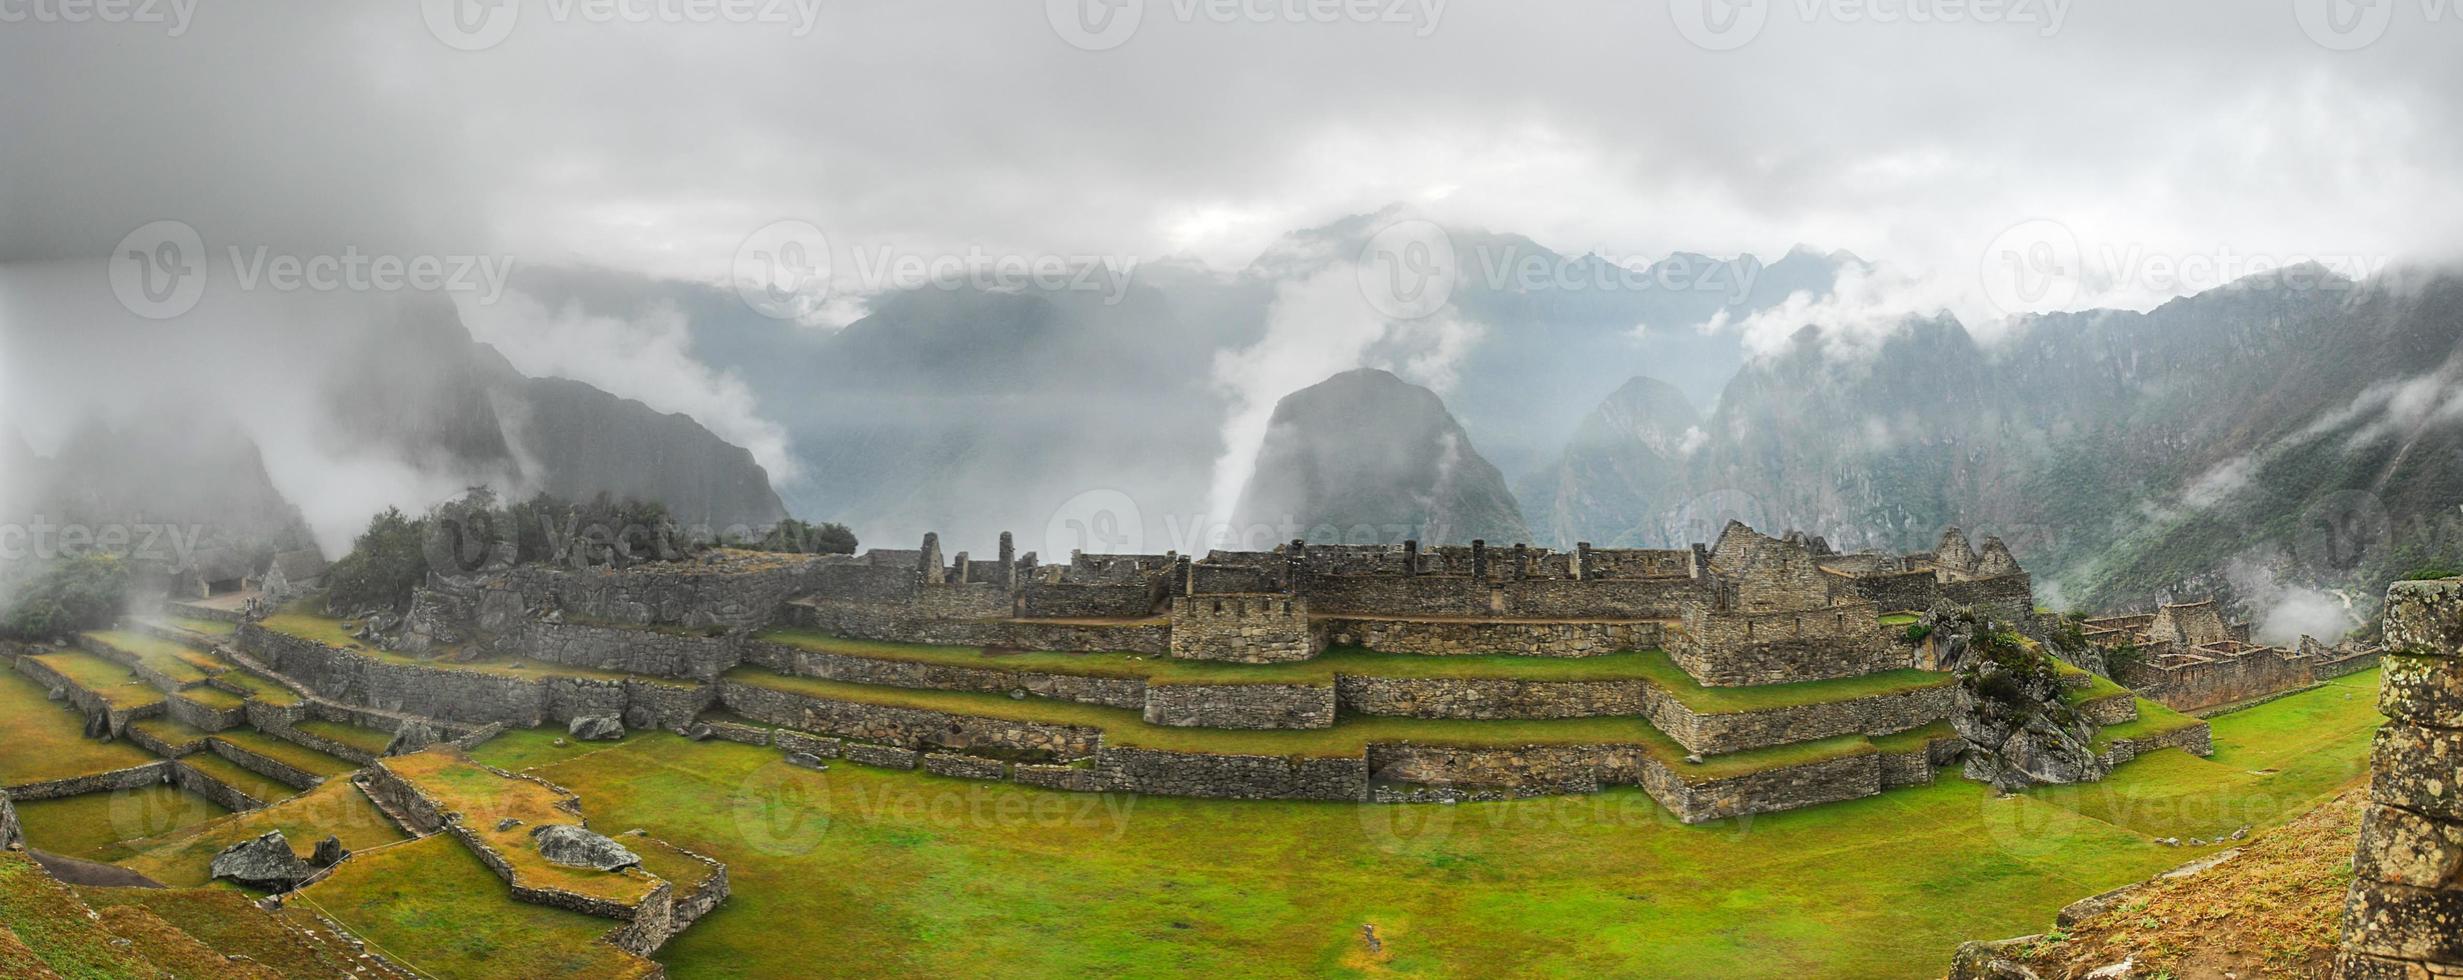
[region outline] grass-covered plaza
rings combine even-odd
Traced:
[[[1938,976],[1957,941],[2038,932],[2066,902],[2173,867],[2212,849],[2157,845],[2156,837],[2219,838],[2246,824],[2261,833],[2363,776],[2376,715],[2374,671],[2213,720],[2218,754],[2205,760],[2167,749],[2124,766],[2106,783],[2003,797],[1961,779],[1805,810],[1687,828],[1639,792],[1450,806],[1232,802],[1062,793],[836,764],[826,773],[787,767],[776,750],[650,734],[613,745],[552,745],[555,732],[517,732],[480,749],[479,760],[531,772],[580,794],[596,827],[612,833],[636,828],[730,863],[735,896],[660,955],[675,977],[960,975],[981,962],[1008,962],[1016,975],[1493,975]],[[392,951],[422,961],[421,943],[449,942],[436,961],[464,963],[491,923],[516,922],[500,890],[470,900],[466,921],[449,905],[352,921],[350,896],[320,892],[319,901]]]

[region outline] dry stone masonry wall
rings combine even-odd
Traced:
[[[2339,976],[2361,980],[2463,975],[2463,578],[2396,583],[2387,593],[2385,670],[2380,705],[2390,720],[2377,734],[2372,760],[2373,781],[2354,864],[2354,881],[2347,901],[2343,951],[2336,966]]]

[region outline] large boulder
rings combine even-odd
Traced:
[[[288,892],[313,873],[308,864],[300,860],[279,829],[249,841],[234,845],[212,858],[210,872],[213,878],[232,881],[243,886],[271,892]]]
[[[585,741],[620,740],[626,736],[626,728],[618,717],[606,715],[575,717],[569,724],[568,733],[574,738]]]
[[[532,835],[541,855],[551,862],[561,865],[612,872],[639,866],[641,859],[635,854],[609,838],[575,825],[558,824],[542,826],[533,830]]]
[[[1936,609],[1927,618],[1943,652],[1942,663],[1957,672],[1958,682],[1950,723],[1966,744],[1961,756],[1963,774],[2007,793],[2039,784],[2065,784],[2101,780],[2111,769],[2093,748],[2096,724],[2067,704],[2059,661],[2005,626],[1966,609]]]
[[[431,726],[423,722],[411,721],[402,725],[382,753],[386,758],[420,752],[443,740],[441,735]]]

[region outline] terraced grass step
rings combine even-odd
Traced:
[[[161,975],[162,969],[119,942],[75,895],[22,852],[0,852],[0,965],[24,966],[26,960],[63,977],[128,977]],[[10,969],[9,976],[40,976],[34,969]]]
[[[394,951],[438,976],[581,977],[636,980],[660,974],[658,965],[599,941],[609,929],[608,920],[561,909],[516,901],[479,859],[449,835],[438,835],[353,855],[329,877],[294,896],[295,900],[329,917],[380,948]]]
[[[2100,729],[2091,747],[2100,752],[2121,741],[2149,739],[2171,734],[2187,729],[2207,725],[2206,721],[2171,709],[2151,700],[2142,697],[2137,699],[2138,716],[2136,720]]]
[[[292,727],[301,732],[374,755],[380,755],[391,743],[394,736],[390,733],[345,723],[319,719],[308,719],[293,723]]]
[[[212,734],[188,725],[168,715],[163,715],[137,721],[131,724],[131,730],[154,742],[175,756],[203,750]]]
[[[1851,678],[1754,687],[1705,687],[1676,665],[1665,651],[1645,650],[1579,658],[1554,658],[1499,655],[1434,657],[1335,647],[1306,662],[1255,665],[1194,661],[1125,653],[1015,652],[969,647],[895,643],[844,638],[808,630],[767,630],[756,638],[807,651],[870,659],[980,669],[1146,680],[1149,684],[1331,684],[1338,675],[1406,679],[1513,680],[1543,682],[1586,681],[1643,681],[1665,690],[1694,712],[1708,714],[1756,711],[1849,700],[1943,686],[1954,682],[1949,674],[1915,670],[1897,670]]]
[[[251,840],[270,830],[280,830],[304,859],[318,841],[329,835],[338,837],[346,849],[360,851],[404,840],[409,837],[378,810],[354,782],[335,778],[314,789],[261,809],[231,814],[165,834],[127,842],[115,863],[172,887],[203,886],[209,884],[211,859],[229,846]]]
[[[214,679],[215,684],[241,689],[247,699],[279,707],[291,707],[304,703],[304,698],[295,691],[276,681],[262,677],[243,669],[233,669],[217,675]]]
[[[209,946],[220,955],[241,956],[281,977],[338,977],[374,974],[362,968],[365,960],[350,948],[345,938],[330,932],[322,923],[288,908],[268,913],[235,888],[77,888],[78,895],[104,916],[107,927],[120,934],[115,915],[123,910],[141,910]],[[197,976],[220,976],[234,965],[227,962],[200,972]]]
[[[44,686],[15,672],[0,672],[0,788],[35,784],[126,769],[156,761],[156,756],[126,741],[103,741],[84,737],[85,717],[77,709],[50,701]]]
[[[230,665],[210,653],[136,630],[107,630],[90,632],[80,635],[83,639],[122,653],[145,668],[170,680],[180,689],[201,684],[213,675],[230,669]]]
[[[379,764],[383,772],[409,785],[440,812],[461,814],[460,831],[493,851],[509,868],[515,888],[550,889],[624,907],[639,907],[660,885],[663,880],[640,868],[610,873],[550,863],[539,851],[532,832],[545,825],[582,823],[579,815],[570,806],[573,797],[540,781],[510,775],[479,765],[457,752],[438,750],[387,759]],[[630,837],[624,842],[630,850],[642,840]]]
[[[1148,724],[1137,712],[1041,698],[1014,699],[1000,695],[879,687],[781,675],[750,667],[730,671],[722,680],[789,694],[857,704],[914,709],[1024,723],[1100,729],[1106,747],[1159,749],[1177,752],[1319,758],[1358,757],[1372,744],[1407,744],[1468,748],[1516,748],[1536,746],[1619,745],[1639,747],[1689,781],[1707,780],[1874,752],[1873,742],[1859,735],[1707,757],[1703,763],[1686,763],[1687,750],[1638,716],[1534,720],[1438,720],[1379,716],[1347,718],[1329,728],[1301,730],[1242,730],[1186,728]]]
[[[172,696],[176,699],[184,700],[203,708],[214,711],[234,711],[244,709],[247,698],[211,686],[198,686],[183,690]]]
[[[321,778],[330,778],[357,771],[361,767],[348,761],[255,729],[237,729],[216,734],[214,738],[242,750],[261,756]]]
[[[212,752],[208,751],[190,755],[179,761],[197,772],[261,803],[272,804],[289,798],[300,792],[296,788],[255,772]]]
[[[131,711],[160,705],[168,699],[164,693],[137,679],[129,668],[83,650],[69,650],[28,658],[47,668],[78,688],[93,695],[114,711]]]

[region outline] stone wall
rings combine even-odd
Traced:
[[[984,748],[1071,758],[1094,754],[1102,733],[1093,728],[1006,720],[912,708],[884,706],[787,693],[733,681],[718,684],[720,702],[738,714],[761,723],[852,739],[916,747],[935,747],[960,750]]]
[[[1636,679],[1589,681],[1536,681],[1500,678],[1409,678],[1346,674],[1337,676],[1335,689],[1343,711],[1364,715],[1484,720],[1575,718],[1642,714],[1649,683]]]
[[[1147,686],[1142,718],[1149,723],[1169,726],[1238,729],[1319,729],[1333,726],[1336,716],[1336,690],[1333,684],[1154,684]]]
[[[571,618],[611,624],[754,628],[767,624],[785,599],[811,591],[827,575],[820,569],[846,560],[811,556],[727,553],[710,560],[687,562],[651,562],[623,569],[576,570],[541,564],[513,566],[484,588],[509,593],[526,609],[557,608]]]
[[[1869,753],[1739,776],[1688,781],[1678,770],[1661,765],[1645,766],[1642,771],[1644,790],[1688,824],[1758,813],[1786,810],[1878,794],[1883,789],[1881,753]]]
[[[165,711],[173,718],[188,726],[208,732],[218,732],[237,727],[245,723],[244,705],[227,708],[211,707],[179,695],[173,695],[165,701]]]
[[[1164,596],[1163,582],[1159,579],[1152,583],[1055,583],[1029,582],[1020,587],[1023,615],[1030,618],[1139,618],[1153,615]]]
[[[2262,648],[2236,656],[2166,667],[2144,662],[2124,671],[2121,683],[2172,709],[2188,712],[2265,697],[2315,683],[2306,661],[2287,657],[2273,648]]]
[[[853,656],[807,650],[787,644],[754,640],[745,646],[746,661],[779,673],[878,686],[1005,694],[1021,689],[1036,696],[1141,711],[1146,705],[1146,682],[1141,678],[1109,678],[1035,671],[1017,671]]]
[[[710,682],[742,661],[741,641],[733,635],[528,620],[508,639],[497,642],[498,649],[543,661],[598,670]]]
[[[295,789],[304,791],[315,787],[323,781],[321,777],[230,743],[221,739],[208,740],[209,750],[238,766]]]
[[[1708,713],[1695,711],[1656,686],[1648,690],[1643,712],[1654,727],[1696,754],[1713,755],[1854,734],[1886,735],[1922,727],[1949,717],[1955,697],[1955,686],[1946,684],[1921,689],[1853,699],[1751,711]]]
[[[1533,656],[1576,657],[1661,647],[1665,639],[1665,624],[1658,622],[1528,622],[1464,620],[1400,620],[1327,618],[1319,621],[1330,645],[1359,647],[1380,652],[1431,655],[1476,655],[1499,654]]]
[[[113,708],[96,692],[86,690],[32,655],[17,658],[16,670],[49,691],[61,691],[66,702],[75,707],[89,718],[103,717],[111,737],[122,737],[132,722],[162,714],[165,709],[164,703],[158,702],[131,708]]]
[[[796,602],[787,606],[787,623],[851,638],[898,642],[1052,651],[1115,651],[1154,654],[1168,653],[1171,629],[1164,623],[1151,621],[1097,624],[1082,622],[1041,622],[1030,620],[938,620],[919,615],[912,606],[814,599]]]
[[[1870,602],[1883,611],[1923,611],[1931,609],[1940,596],[1940,585],[1934,572],[1927,570],[1846,574],[1828,570],[1832,596]]]
[[[240,649],[262,659],[275,670],[302,683],[324,698],[392,713],[415,715],[468,727],[496,723],[519,728],[566,722],[580,715],[648,712],[661,728],[684,725],[713,699],[705,690],[687,683],[635,677],[622,680],[550,676],[510,676],[443,664],[405,663],[275,632],[253,623],[242,625],[234,635]],[[390,732],[395,726],[385,715],[375,714],[358,723]]]
[[[1321,636],[1310,626],[1308,601],[1276,593],[1175,597],[1170,611],[1170,655],[1176,658],[1247,663],[1289,662],[1313,658],[1322,647]]]
[[[2355,879],[2348,896],[2338,976],[2362,980],[2463,975],[2463,785],[2456,774],[2463,763],[2463,578],[2395,583],[2388,591],[2385,612],[2386,656],[2379,708],[2391,719],[2378,733],[2372,755],[2373,780],[2354,862]]]
[[[1366,800],[1369,772],[1364,757],[1323,758],[1186,753],[1143,748],[1106,748],[1096,757],[1089,788],[1160,795],[1235,799]]]
[[[272,801],[261,800],[183,763],[173,762],[166,771],[170,783],[207,799],[225,809],[236,813],[263,808]]]
[[[0,851],[21,849],[23,845],[21,827],[9,794],[0,790]]]
[[[2107,746],[2100,757],[2106,766],[2117,766],[2159,749],[2176,748],[2201,757],[2211,756],[2214,752],[2210,728],[2204,721],[2175,730],[2141,738],[2117,739]]]
[[[170,770],[176,763],[170,760],[161,760],[129,768],[102,773],[0,787],[0,791],[22,802],[40,801],[94,793],[127,790],[171,782]]]
[[[1878,622],[1878,610],[1869,603],[1830,606],[1814,610],[1751,614],[1720,612],[1699,608],[1688,611],[1681,633],[1667,647],[1679,667],[1706,686],[1748,686],[1851,677],[1910,666],[1910,654]]]

